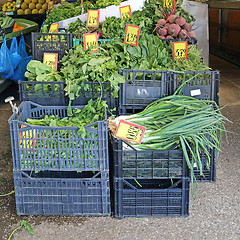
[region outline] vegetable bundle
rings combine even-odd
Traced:
[[[196,179],[193,172],[195,163],[200,171],[200,175],[203,175],[202,166],[200,155],[202,153],[206,154],[207,162],[207,166],[209,167],[211,160],[209,149],[214,148],[218,151],[220,150],[221,140],[223,131],[225,130],[223,122],[228,120],[220,113],[215,101],[201,100],[186,96],[174,94],[158,100],[147,106],[142,112],[132,115],[119,117],[114,120],[110,120],[110,128],[114,133],[115,127],[120,120],[124,120],[146,127],[146,130],[142,140],[141,144],[131,143],[136,149],[143,150],[159,150],[182,149],[189,169],[191,173],[191,178],[192,182]]]

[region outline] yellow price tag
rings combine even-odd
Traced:
[[[129,44],[133,46],[137,46],[138,44],[139,37],[140,33],[140,27],[128,24],[127,23],[126,28],[125,35],[124,44]]]
[[[59,53],[44,53],[43,63],[49,66],[50,66],[55,70],[57,70],[58,54]]]
[[[173,9],[175,9],[175,0],[163,0],[163,4],[164,8]]]
[[[98,45],[97,34],[95,33],[91,33],[93,34],[84,34],[83,36],[84,50],[86,50],[90,47],[92,47],[92,51],[90,52],[98,52]]]
[[[181,42],[172,42],[173,55],[173,59],[177,59],[182,60],[187,59],[187,42],[185,41]]]
[[[87,21],[87,27],[98,27],[99,25],[99,10],[88,10]]]
[[[48,1],[48,11],[49,11],[54,8],[54,5],[53,1]]]
[[[32,149],[35,144],[36,144],[36,130],[28,129],[30,130],[28,130],[21,132],[20,132],[19,136],[20,142],[19,140],[20,146],[20,148],[23,149]],[[22,124],[21,128],[23,128],[27,127],[26,125]],[[32,151],[34,150],[30,150]]]
[[[132,14],[130,5],[126,5],[128,6],[124,6],[119,8],[120,10],[121,19],[123,20],[123,19],[132,17]]]
[[[58,31],[59,23],[54,23],[56,24],[51,24],[49,31],[49,33],[57,33]],[[51,37],[49,34],[48,36],[48,41],[52,40],[51,39]],[[54,34],[53,39],[56,39],[56,35],[55,36]]]
[[[115,133],[115,137],[122,138],[122,139],[138,143],[140,144],[143,137],[144,133],[146,129],[145,127],[135,124],[122,120],[121,119],[118,125],[117,129]]]

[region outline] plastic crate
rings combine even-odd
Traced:
[[[153,217],[176,216],[189,216],[189,179],[185,179],[175,180],[171,181],[170,179],[164,180],[154,179],[134,179],[114,178],[114,194],[115,200],[114,205],[115,209],[114,211],[115,217],[119,218],[128,217]]]
[[[3,35],[8,34],[13,32],[14,24],[16,23],[15,19],[10,26],[5,28],[0,28],[0,35]]]
[[[109,176],[108,171],[104,171],[94,174],[91,172],[76,173],[78,172],[54,172],[44,171],[37,174],[35,173],[19,171],[14,171],[14,176],[15,194],[17,214],[20,215],[58,215],[65,216],[69,215],[72,216],[76,215],[83,216],[105,216],[110,215],[110,199]]]
[[[201,160],[202,164],[203,172],[204,176],[201,176],[200,173],[199,168],[198,170],[195,166],[194,170],[194,174],[198,182],[215,182],[216,180],[216,150],[214,147],[213,149],[209,149],[209,153],[210,155],[211,161],[208,168],[206,155],[204,153],[200,153]],[[190,158],[191,160],[191,155]]]
[[[112,89],[109,82],[105,82],[100,86],[99,82],[92,82],[88,81],[90,82],[85,82],[84,85],[78,93],[79,96],[75,98],[72,102],[72,105],[85,105],[90,99],[94,99],[94,100],[102,96],[102,100],[108,101],[107,102],[107,103],[110,109],[117,107],[117,99],[112,96]]]
[[[103,45],[107,43],[109,43],[115,39],[98,39],[98,43],[99,45]],[[83,39],[81,39],[73,38],[73,47],[78,45],[83,44]]]
[[[51,106],[43,106],[30,102],[22,102],[18,108],[18,114],[14,113],[9,120],[13,159],[13,166],[15,170],[23,170],[40,171],[44,170],[67,171],[90,171],[105,170],[109,169],[108,156],[108,145],[107,124],[106,120],[93,123],[86,126],[85,128],[87,135],[83,140],[77,133],[79,127],[65,127],[37,126],[32,126],[25,123],[26,118],[39,119],[46,115],[58,115],[60,118],[67,117],[67,107]],[[71,107],[80,109],[84,106]]]
[[[68,101],[66,99],[64,90],[65,86],[65,82],[38,82],[20,81],[18,82],[19,86],[19,90],[20,102],[25,101],[31,101],[41,105],[48,106],[66,106]]]
[[[133,111],[140,111],[144,109],[148,105],[154,101],[167,95],[168,93],[168,84],[167,80],[168,78],[169,72],[165,71],[156,71],[134,70],[120,70],[119,73],[125,77],[126,81],[120,85],[119,102],[119,114],[136,113]]]
[[[112,158],[110,158],[113,163],[113,176],[119,178],[130,179],[134,178],[139,179],[180,179],[189,175],[186,161],[182,150],[166,150],[162,151],[158,150],[137,150],[132,146],[123,140],[119,140],[115,138],[112,138]]]
[[[44,53],[58,53],[58,61],[62,59],[62,58],[68,50],[72,48],[72,34],[62,33],[38,33],[34,32],[36,33],[32,33],[32,52],[33,60],[38,60],[42,62],[43,60]],[[58,69],[60,68],[60,64],[58,64]]]
[[[205,100],[212,100],[219,104],[219,95],[218,97],[220,82],[220,72],[218,71],[206,71],[202,72],[198,71],[189,71],[191,72],[178,73],[174,73],[172,72],[170,76],[170,94],[173,94],[178,87],[183,83],[183,81],[190,79],[194,76],[194,78],[185,84],[182,89],[181,94],[194,97],[198,99]]]

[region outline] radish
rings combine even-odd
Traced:
[[[174,23],[177,17],[176,15],[172,15],[168,17],[168,22],[170,23]]]
[[[167,29],[170,25],[170,23],[166,23],[165,28]]]
[[[189,38],[193,39],[197,39],[197,38],[194,32],[191,31],[189,32],[188,33]]]
[[[179,25],[179,26],[183,26],[186,22],[186,21],[182,16],[178,16],[175,20],[175,23]]]
[[[157,32],[160,36],[163,36],[167,34],[167,29],[165,28],[159,28],[158,27]]]
[[[169,35],[174,36],[172,37],[177,37],[181,29],[179,25],[175,24],[171,24],[168,28],[168,31]]]
[[[168,39],[175,39],[170,35],[169,35],[165,38]]]
[[[192,24],[188,23],[186,23],[182,26],[183,28],[184,29],[189,32],[192,31]]]
[[[160,19],[159,21],[158,19],[157,26],[159,27],[164,26],[166,24],[166,20],[164,19]]]
[[[179,33],[179,37],[182,39],[186,39],[188,36],[187,31],[185,29],[181,29],[181,31]]]

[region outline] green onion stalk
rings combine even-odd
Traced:
[[[194,174],[194,166],[196,164],[201,176],[203,176],[203,168],[200,155],[204,153],[207,159],[207,167],[209,168],[211,162],[210,149],[215,148],[218,152],[220,151],[222,135],[226,130],[224,126],[224,122],[229,120],[221,114],[220,110],[214,101],[206,100],[201,100],[191,97],[182,95],[178,95],[182,87],[189,79],[180,86],[173,95],[168,96],[155,101],[146,107],[143,111],[136,114],[124,116],[120,116],[115,119],[116,126],[121,119],[133,123],[146,127],[146,130],[142,139],[141,144],[131,142],[135,149],[140,150],[158,150],[181,149],[185,157],[187,165],[190,171],[192,186],[196,178]]]

